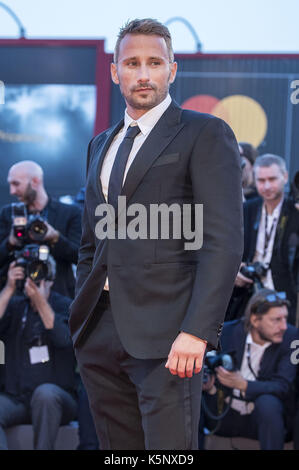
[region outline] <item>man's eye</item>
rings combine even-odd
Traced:
[[[136,66],[137,64],[137,62],[135,61],[131,61],[126,64],[129,66]]]
[[[160,65],[160,61],[153,61],[152,60],[151,65],[156,66]]]

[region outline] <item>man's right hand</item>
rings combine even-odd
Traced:
[[[9,266],[7,277],[7,281],[5,287],[1,290],[0,295],[0,320],[1,320],[6,311],[6,310],[11,298],[14,294],[16,287],[16,281],[24,278],[24,272],[22,267],[16,265],[16,261],[13,261]]]
[[[241,273],[240,271],[243,265],[244,267],[245,265],[245,263],[243,261],[240,266],[240,269],[236,277],[235,282],[235,286],[240,287],[245,287],[249,284],[253,284],[253,281],[249,278],[248,278]]]
[[[16,281],[19,280],[24,279],[24,270],[21,266],[16,266],[16,261],[13,261],[9,266],[7,277],[6,287],[14,292],[16,287]]]

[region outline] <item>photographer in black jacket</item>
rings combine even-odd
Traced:
[[[235,281],[235,286],[226,315],[226,321],[241,317],[244,313],[245,307],[249,299],[256,289],[253,279],[247,274],[248,267],[252,268],[254,263],[264,267],[260,276],[260,280],[264,287],[286,292],[287,298],[290,302],[288,322],[295,325],[296,318],[299,245],[299,213],[292,198],[285,194],[285,186],[288,180],[288,175],[284,159],[277,155],[265,154],[256,158],[254,166],[255,183],[259,197],[244,202],[244,249],[242,262]]]
[[[19,202],[23,202],[26,206],[28,214],[39,214],[45,221],[47,230],[42,242],[50,245],[51,253],[56,262],[56,277],[53,289],[63,295],[73,298],[75,281],[73,272],[72,265],[77,263],[78,250],[81,236],[81,213],[79,208],[75,205],[69,205],[56,201],[49,197],[44,187],[43,176],[43,170],[38,164],[32,161],[22,161],[12,166],[9,171],[8,180],[11,195],[17,197]],[[9,264],[14,258],[14,253],[20,244],[14,233],[12,225],[12,208],[10,204],[2,208],[0,215],[0,265],[2,281],[2,286],[6,278],[6,274]]]
[[[223,329],[221,340],[222,351],[235,359],[235,370],[230,371],[221,366],[214,369],[216,374],[211,374],[209,379],[203,387],[206,407],[214,416],[218,415],[220,401],[223,400],[219,410],[223,413],[230,402],[230,407],[224,417],[218,423],[205,413],[204,418],[204,426],[211,430],[218,426],[215,434],[228,437],[245,437],[259,440],[262,450],[276,450],[283,449],[287,428],[287,422],[286,405],[290,405],[293,394],[294,381],[296,373],[296,365],[291,362],[292,349],[291,345],[294,339],[298,339],[298,329],[287,323],[289,301],[285,297],[284,293],[279,293],[269,289],[262,289],[252,297],[246,309],[245,318],[225,323]]]
[[[68,311],[71,300],[51,290],[52,282],[44,279],[36,283],[29,277],[24,279],[24,269],[13,262],[9,266],[7,282],[0,294],[0,339],[5,343],[5,365],[0,365],[1,388],[0,395],[0,449],[7,449],[6,435],[4,429],[17,424],[24,424],[32,422],[34,433],[34,448],[41,450],[53,450],[60,424],[66,424],[76,418],[77,408],[75,386],[75,360],[68,325]],[[24,280],[24,293],[16,296],[16,283],[22,282]]]

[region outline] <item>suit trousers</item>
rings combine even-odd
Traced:
[[[173,375],[165,368],[166,358],[156,359],[139,359],[131,356],[124,348],[119,337],[114,321],[108,296],[102,295],[88,326],[88,334],[75,350],[81,376],[87,392],[101,450],[150,450],[154,449],[167,450],[198,450],[198,428],[200,412],[202,373],[197,374],[190,378],[181,378]]]

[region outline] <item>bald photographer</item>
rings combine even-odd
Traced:
[[[81,236],[81,211],[76,205],[68,205],[55,200],[48,195],[44,186],[44,177],[42,168],[34,161],[26,160],[15,164],[10,168],[7,179],[10,190],[10,194],[18,199],[18,203],[4,206],[0,213],[0,274],[2,287],[5,282],[9,263],[15,259],[15,252],[32,243],[44,243],[50,247],[51,254],[56,261],[57,271],[53,289],[63,295],[73,298],[75,282],[72,265],[77,263],[78,250]]]

